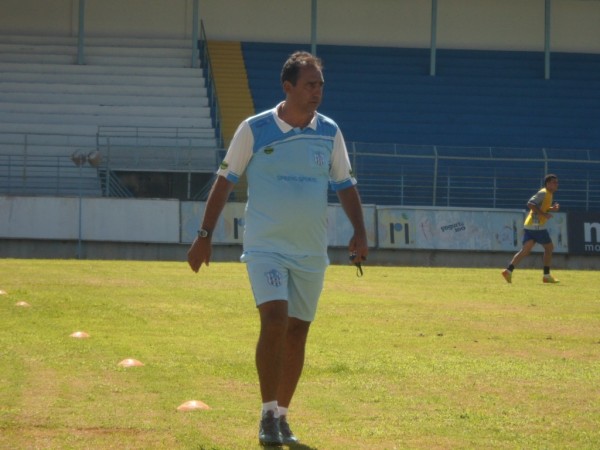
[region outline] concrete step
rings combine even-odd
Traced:
[[[163,67],[180,68],[191,68],[192,54],[197,45],[190,39],[135,38],[93,37],[86,37],[83,43],[84,65],[100,65],[146,67],[159,68]],[[12,35],[0,35],[0,62],[15,63],[37,63],[53,65],[76,65],[78,52],[78,37],[42,36]]]
[[[156,135],[140,136],[118,136],[126,130],[122,128],[115,128],[112,132],[108,129],[108,135],[97,136],[94,134],[84,135],[45,134],[0,132],[0,155],[9,155],[18,156],[27,155],[50,156],[59,156],[70,155],[76,151],[81,151],[86,154],[100,148],[106,152],[110,148],[118,152],[124,149],[141,148],[149,149],[154,148],[160,149],[181,148],[212,149],[217,148],[217,141],[213,129],[179,129],[175,130],[154,129],[146,131],[148,133],[152,131]],[[130,132],[140,133],[139,128]],[[160,130],[165,134],[160,135]],[[179,137],[173,136],[179,133]]]
[[[103,146],[120,147],[132,147],[137,146],[146,148],[161,147],[209,147],[211,148],[216,146],[216,138],[213,136],[200,137],[194,138],[171,138],[143,137],[137,138],[115,137],[114,136],[106,139],[99,138],[99,145]]]
[[[30,123],[31,124],[62,124],[104,126],[112,126],[119,125],[133,127],[179,127],[212,128],[212,121],[210,117],[203,118],[195,117],[167,117],[145,116],[117,115],[64,114],[48,113],[46,114],[30,113],[0,112],[0,122],[16,124]]]
[[[143,67],[103,66],[81,65],[47,64],[40,64],[31,62],[27,63],[22,63],[0,62],[0,72],[33,73],[55,73],[64,74],[75,73],[79,74],[130,75],[157,76],[182,77],[192,77],[200,79],[204,81],[202,70],[195,68],[159,67]]]
[[[55,158],[63,158],[76,151],[87,153],[97,149],[112,150],[111,156],[122,158],[122,164],[145,164],[130,155],[145,149],[152,149],[143,157],[151,157],[157,166],[182,164],[178,148],[189,149],[187,159],[197,167],[206,164],[214,169],[218,149],[202,70],[190,68],[193,46],[191,40],[120,38],[86,38],[84,50],[85,64],[77,65],[77,37],[0,36],[0,155],[7,154],[28,156],[34,154]]]
[[[48,146],[84,146],[95,147],[97,140],[95,133],[86,135],[61,134],[39,133],[30,133],[4,132],[0,129],[0,145],[17,145],[22,147],[31,145]]]
[[[154,170],[158,171],[173,170],[184,170],[192,168],[209,172],[214,172],[218,165],[218,148],[149,148],[137,147],[130,149],[122,149],[118,152],[111,152],[110,157],[110,165],[113,170]]]
[[[84,154],[89,154],[99,149],[103,155],[109,154],[109,146],[103,146],[97,147],[94,145],[90,146],[74,145],[67,146],[61,145],[54,146],[50,145],[29,145],[26,147],[16,144],[6,144],[0,143],[0,155],[7,156],[18,156],[31,155],[51,157],[69,156],[76,152],[80,152]],[[139,146],[111,145],[110,148],[111,161],[114,158],[124,158],[120,156],[125,150],[138,149],[142,151],[156,150],[156,154],[162,154],[164,158],[168,159],[175,149],[179,151],[189,148],[199,152],[215,150],[217,147],[213,139],[212,145],[208,140],[197,145],[181,145],[177,146],[173,145],[157,146]]]
[[[46,35],[43,36],[27,35],[9,34],[7,35],[0,35],[0,43],[5,44],[33,44],[42,46],[45,45],[77,45],[77,37],[54,36]]]
[[[22,113],[41,114],[53,114],[66,115],[75,114],[97,116],[121,116],[160,117],[197,118],[203,118],[210,117],[210,108],[206,107],[170,106],[136,106],[76,104],[8,103],[0,102],[0,112],[20,114]],[[112,122],[116,125],[119,122]]]
[[[191,49],[193,44],[191,39],[156,38],[116,37],[87,37],[85,41],[86,46],[94,47],[97,46],[105,46],[116,47],[120,46],[127,47],[138,47],[161,48],[178,48]]]
[[[6,123],[0,122],[0,135],[3,141],[6,136],[10,136],[6,142],[25,142],[42,143],[49,140],[56,143],[84,142],[79,140],[92,136],[95,141],[97,135],[102,139],[117,137],[127,139],[142,137],[156,137],[160,139],[167,137],[172,137],[176,139],[198,139],[214,138],[214,131],[212,127],[150,127],[102,126],[79,124],[55,124],[31,122],[27,123]]]
[[[132,47],[120,45],[110,46],[93,46],[89,45],[84,47],[84,54],[87,56],[106,56],[139,57],[186,58],[191,57],[191,50],[187,48],[165,47]],[[75,45],[45,44],[45,45],[34,44],[0,43],[0,54],[33,55],[68,55],[77,54],[78,47]]]
[[[72,65],[76,64],[77,60],[76,54],[58,55],[49,55],[45,54],[37,55],[33,58],[31,55],[9,54],[0,54],[0,62],[21,63],[26,63],[30,62],[34,60],[39,63],[48,64],[53,64]]]
[[[39,93],[9,92],[2,92],[0,89],[0,102],[33,104],[38,103],[61,104],[79,104],[113,106],[162,106],[167,107],[174,105],[174,98],[170,96],[128,95],[92,94]],[[208,107],[209,102],[207,97],[196,96],[194,97],[181,97],[176,100],[177,106],[196,107]]]
[[[113,155],[126,149],[141,148],[148,150],[153,148],[163,152],[176,148],[181,149],[185,148],[206,149],[217,149],[216,138],[207,138],[205,139],[197,139],[190,142],[181,143],[175,140],[162,142],[162,143],[150,140],[150,144],[118,142],[110,140],[110,145],[104,144],[96,145],[95,139],[91,139],[87,145],[76,144],[50,145],[42,144],[4,143],[0,142],[0,155],[10,155],[17,156],[24,155],[53,156],[70,155],[76,152],[81,152],[87,154],[99,149],[104,153],[107,153],[109,146]]]
[[[42,82],[48,84],[58,83],[75,84],[98,85],[123,85],[146,86],[169,86],[204,87],[204,82],[203,78],[187,77],[151,76],[121,74],[123,75],[97,74],[73,73],[54,73],[38,72],[32,73],[2,72],[0,75],[0,82],[38,83]]]
[[[187,139],[210,136],[214,136],[214,130],[200,127],[179,127],[175,128],[169,127],[130,127],[118,125],[116,126],[105,126],[99,127],[98,132],[99,137],[112,137],[135,138],[137,139],[149,137],[162,139],[171,137]]]
[[[29,155],[33,154],[37,156],[68,156],[79,151],[85,154],[88,154],[96,150],[96,146],[94,142],[89,145],[61,145],[17,144],[9,144],[0,142],[0,155],[9,155],[16,156]]]
[[[131,66],[161,68],[169,67],[176,68],[191,68],[191,51],[189,56],[147,56],[133,55],[129,56],[125,55],[117,56],[105,55],[85,54],[85,65],[91,65],[120,66]],[[54,64],[75,65],[77,61],[77,53],[73,51],[58,54],[44,53],[39,54],[23,53],[0,53],[0,62],[25,63],[29,63],[34,59],[35,61],[47,64]]]
[[[86,46],[116,46],[139,47],[164,48],[191,48],[192,44],[191,39],[153,38],[115,37],[86,37],[84,42]],[[5,44],[29,44],[41,46],[48,45],[78,45],[78,37],[51,36],[47,35],[42,36],[22,35],[0,35],[0,43]]]
[[[103,144],[109,142],[113,145],[131,145],[136,144],[146,146],[214,146],[214,131],[210,129],[183,129],[169,130],[161,128],[151,129],[154,133],[139,131],[145,129],[109,128],[100,128],[98,133],[94,127],[94,133],[86,134],[72,134],[72,130],[69,134],[54,134],[47,132],[33,132],[23,133],[0,130],[0,144],[28,145],[87,146],[94,147],[98,143]],[[125,135],[125,130],[131,130],[131,135]],[[54,126],[53,131],[57,131]]]
[[[81,124],[49,123],[31,121],[27,122],[0,122],[0,133],[36,134],[54,134],[78,136],[96,136],[98,129],[98,125],[88,124]]]
[[[86,55],[85,59],[85,63],[89,65],[131,66],[148,67],[153,67],[158,68],[162,67],[183,68],[191,68],[191,52],[189,57],[155,57],[133,56],[108,56]]]
[[[149,91],[154,96],[162,96],[174,99],[178,97],[206,97],[206,88],[193,86],[154,86],[120,85],[76,84],[56,83],[52,84],[40,83],[0,82],[0,92],[59,93],[69,94],[124,95],[148,95]]]

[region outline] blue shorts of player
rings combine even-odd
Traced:
[[[534,230],[524,229],[523,244],[530,240],[534,240],[537,243],[544,245],[548,244],[552,242],[549,234],[547,230]]]
[[[288,302],[288,316],[297,318],[304,321],[312,322],[315,317],[318,301],[323,287],[324,275],[329,262],[327,256],[292,256],[266,252],[244,252],[241,257],[241,261],[246,263],[249,277],[255,301],[257,306],[272,300],[284,300]]]

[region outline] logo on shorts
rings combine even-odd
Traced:
[[[274,150],[273,147],[269,147],[271,146],[264,148],[264,153],[268,155],[272,153],[273,153]]]
[[[265,277],[266,275],[267,282],[269,285],[277,287],[281,285],[282,281],[281,280],[281,273],[275,269],[273,269],[265,273]]]

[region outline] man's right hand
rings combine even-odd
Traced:
[[[212,251],[211,241],[210,238],[203,238],[197,237],[192,244],[188,251],[187,256],[188,263],[192,270],[197,273],[200,269],[203,263],[207,266],[209,266],[210,259]]]

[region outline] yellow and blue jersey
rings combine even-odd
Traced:
[[[544,213],[548,212],[553,203],[553,194],[545,189],[547,188],[541,188],[527,203],[534,203]],[[545,229],[545,226],[548,219],[538,214],[530,209],[524,223],[524,228],[531,230],[540,230]]]

